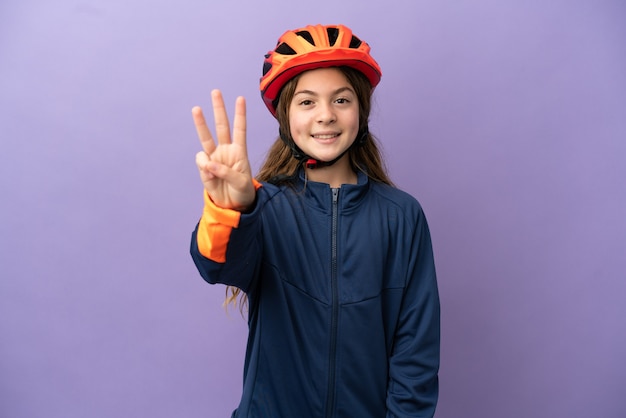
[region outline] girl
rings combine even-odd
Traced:
[[[227,300],[247,299],[249,331],[241,402],[231,417],[301,418],[306,417],[433,417],[438,395],[439,339],[439,302],[429,230],[422,209],[414,198],[392,186],[384,169],[376,142],[368,128],[371,95],[381,76],[380,67],[369,54],[370,48],[345,26],[314,26],[286,32],[265,58],[260,87],[265,104],[278,121],[280,137],[275,141],[256,179],[252,177],[246,149],[246,119],[244,98],[237,98],[232,135],[220,91],[212,91],[216,145],[199,107],[191,110],[203,150],[197,154],[196,161],[205,190],[205,210],[192,236],[191,253],[199,272],[207,282],[227,284],[232,291]]]

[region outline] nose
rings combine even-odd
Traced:
[[[331,103],[320,103],[318,106],[318,113],[317,117],[318,123],[323,124],[328,124],[332,123],[336,121],[336,115]]]

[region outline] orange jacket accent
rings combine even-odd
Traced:
[[[198,226],[197,241],[199,252],[205,257],[215,262],[222,263],[226,262],[226,252],[232,228],[238,228],[241,213],[235,210],[218,207],[211,199],[205,190],[204,197],[205,203],[203,213]],[[263,185],[253,178],[253,183],[256,191]]]

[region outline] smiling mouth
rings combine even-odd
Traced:
[[[341,134],[337,133],[332,133],[334,134],[317,134],[311,135],[313,138],[321,140],[326,140],[335,138],[339,136]]]

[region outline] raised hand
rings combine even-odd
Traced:
[[[211,92],[217,141],[216,145],[207,124],[201,108],[196,106],[192,110],[192,115],[199,139],[203,150],[196,155],[196,163],[206,191],[217,206],[224,208],[242,211],[251,206],[255,199],[255,189],[253,184],[250,166],[247,154],[246,137],[246,112],[245,101],[244,97],[238,97],[236,101],[232,138],[231,137],[230,126],[222,95],[218,89]]]

